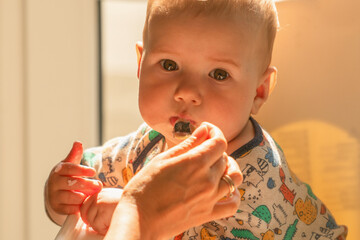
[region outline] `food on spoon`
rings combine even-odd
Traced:
[[[190,122],[182,120],[180,120],[176,122],[174,126],[174,130],[173,133],[175,138],[180,139],[184,139],[190,136],[194,130],[194,127]]]

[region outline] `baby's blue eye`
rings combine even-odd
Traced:
[[[163,68],[167,71],[173,71],[178,70],[178,66],[177,66],[176,62],[173,61],[169,59],[164,59],[163,61],[162,59],[160,63]]]
[[[222,81],[228,78],[229,76],[228,72],[224,71],[226,70],[218,69],[216,69],[212,71],[209,74],[209,76],[215,79],[215,80]]]

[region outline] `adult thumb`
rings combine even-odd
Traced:
[[[209,131],[208,127],[206,123],[202,123],[192,134],[191,136],[186,139],[182,142],[165,152],[164,154],[169,158],[180,155],[199,145],[207,139],[208,139],[209,135]]]
[[[75,141],[73,144],[72,148],[69,153],[68,156],[61,162],[68,162],[78,164],[80,164],[83,153],[83,146],[81,142]]]

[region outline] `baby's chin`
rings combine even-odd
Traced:
[[[165,126],[160,124],[156,125],[151,125],[147,123],[151,128],[160,133],[165,137],[165,140],[168,147],[169,148],[179,144],[189,137],[191,136],[195,129],[195,126],[190,125],[187,127],[176,127],[169,127],[169,125]]]
[[[184,139],[180,140],[182,139],[178,139],[173,137],[168,137],[170,138],[165,137],[166,145],[167,145],[167,149],[169,149],[181,143]]]
[[[166,145],[167,145],[167,149],[173,148],[172,147],[177,145],[183,141],[183,140],[178,139],[173,137],[173,130],[169,128],[164,127],[160,125],[153,125],[153,126],[148,123],[147,123],[150,128],[158,132],[164,136]]]

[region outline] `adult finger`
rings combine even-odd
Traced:
[[[72,148],[68,155],[62,162],[69,162],[77,164],[81,164],[80,163],[82,157],[83,151],[83,147],[81,142],[75,141],[73,144]]]
[[[218,219],[231,216],[235,214],[240,204],[240,194],[238,190],[236,189],[232,197],[225,199],[216,203],[213,209],[211,219]]]
[[[214,125],[206,122],[202,123],[207,126],[209,133],[208,138],[204,142],[197,146],[189,150],[187,153],[190,156],[196,157],[197,156],[201,156],[201,163],[205,167],[206,167],[213,165],[220,157],[222,157],[227,148],[227,143],[225,138],[221,130]]]
[[[226,153],[222,153],[224,154],[210,167],[210,173],[213,177],[215,179],[218,181],[220,181],[220,179],[224,174],[227,170],[228,166],[228,157]]]
[[[228,156],[227,157],[227,168],[226,170],[221,177],[219,184],[218,193],[218,197],[222,197],[231,195],[233,191],[235,191],[240,184],[242,183],[243,177],[241,172],[237,163],[232,157]],[[231,179],[228,180],[224,179],[223,176],[226,175]]]
[[[235,187],[238,187],[241,183],[242,185],[243,179],[243,175],[241,171],[237,162],[233,158],[229,156],[228,159],[228,164],[227,173],[231,178],[235,185]]]
[[[197,203],[195,205],[196,207],[191,208],[191,215],[192,217],[187,220],[192,220],[196,222],[196,226],[206,222],[212,221],[215,219],[219,219],[231,216],[235,214],[240,204],[240,194],[238,190],[236,190],[231,198],[220,201],[213,201],[213,198],[207,199],[202,199],[201,204]],[[193,225],[195,224],[190,224]]]
[[[208,137],[208,128],[207,124],[201,124],[192,134],[192,135],[179,144],[175,146],[163,153],[163,154],[165,158],[169,158],[180,155],[197,146],[207,139]]]

